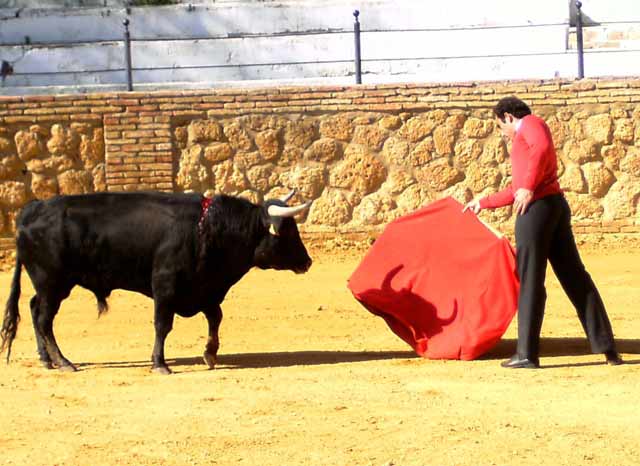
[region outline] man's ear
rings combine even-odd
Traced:
[[[515,121],[515,117],[511,114],[507,112],[505,112],[504,117],[504,119],[506,123],[512,123]]]

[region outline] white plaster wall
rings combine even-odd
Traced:
[[[356,1],[316,0],[275,2],[261,1],[227,2],[210,4],[194,4],[190,11],[188,4],[164,7],[131,9],[128,15],[123,8],[47,9],[22,10],[17,18],[6,12],[0,14],[5,18],[0,29],[0,43],[23,43],[25,34],[29,36],[32,42],[61,43],[69,42],[121,40],[123,33],[122,20],[127,17],[131,22],[132,37],[136,39],[195,38],[266,34],[293,34],[323,32],[353,31],[353,10],[361,10],[362,31],[406,30],[463,27],[526,26],[541,24],[567,24],[570,12],[561,0],[537,0],[535,7],[524,10],[521,4],[512,0],[427,0],[364,0]]]
[[[133,75],[136,88],[160,88],[169,86],[208,87],[242,81],[247,84],[312,82],[323,83],[354,83],[353,9],[361,10],[363,82],[438,81],[572,77],[578,72],[575,51],[566,49],[570,17],[569,2],[561,0],[540,0],[526,4],[509,0],[457,0],[437,1],[398,0],[324,1],[295,0],[287,1],[217,1],[165,7],[124,9],[116,5],[100,8],[47,8],[16,10],[0,8],[0,59],[10,61],[15,73],[4,80],[0,94],[14,94],[61,90],[57,89],[42,90],[41,86],[84,86],[70,91],[86,89],[91,86],[121,89],[125,82],[125,72],[122,19],[128,18],[131,24]],[[639,51],[631,50],[622,53],[586,53],[585,72],[587,76],[618,75],[638,75]],[[583,0],[583,12],[592,18],[640,15],[640,0]],[[25,36],[29,37],[31,45],[24,45]]]

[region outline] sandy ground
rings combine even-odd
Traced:
[[[252,271],[231,291],[223,305],[220,366],[209,371],[200,359],[206,340],[206,321],[201,315],[190,319],[177,318],[165,350],[174,375],[151,374],[149,360],[153,342],[152,301],[138,294],[113,292],[108,315],[98,319],[93,295],[77,287],[64,304],[56,321],[56,332],[62,351],[81,368],[77,373],[50,372],[38,366],[28,304],[32,291],[28,277],[23,273],[22,317],[11,365],[0,362],[0,465],[188,465],[192,464],[253,465],[640,465],[640,397],[640,248],[590,251],[583,257],[606,302],[626,365],[610,368],[601,356],[590,354],[578,320],[554,278],[548,280],[549,298],[543,332],[541,370],[527,371],[502,370],[498,363],[515,350],[515,320],[502,341],[485,359],[468,362],[418,359],[384,324],[357,303],[346,288],[346,280],[359,261],[359,253],[316,252],[314,266],[304,277],[287,272]],[[11,272],[0,273],[0,300],[6,300]]]

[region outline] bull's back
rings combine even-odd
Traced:
[[[148,293],[150,277],[154,259],[162,248],[188,248],[200,213],[199,195],[151,193],[98,193],[89,195],[61,196],[44,201],[34,201],[24,208],[17,220],[17,239],[18,253],[27,270],[43,270],[50,274],[58,273],[77,283],[90,289],[102,289],[106,292],[116,288],[121,288]]]

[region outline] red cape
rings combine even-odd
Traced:
[[[462,213],[463,205],[451,198],[444,198],[390,223],[368,252],[349,280],[348,286],[356,298],[371,312],[384,318],[391,330],[410,345],[420,356],[437,359],[474,359],[490,349],[500,340],[516,312],[519,287],[516,271],[515,252],[507,239],[497,235],[482,224],[472,212]]]

